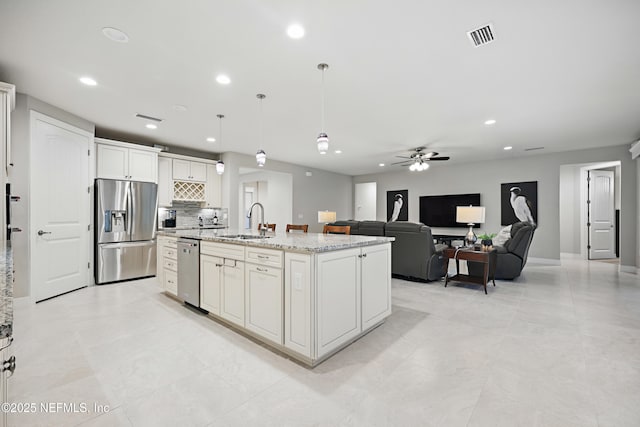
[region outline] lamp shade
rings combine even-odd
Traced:
[[[318,223],[328,223],[335,222],[336,220],[336,212],[332,211],[318,211]]]
[[[461,223],[474,224],[485,223],[485,207],[477,206],[456,206],[456,222]]]

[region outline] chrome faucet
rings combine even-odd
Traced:
[[[250,207],[248,217],[251,218],[253,208],[257,205],[261,208],[261,223],[260,221],[261,226],[260,231],[260,235],[263,236],[266,234],[266,229],[264,219],[264,208],[262,204],[258,202],[254,202]]]

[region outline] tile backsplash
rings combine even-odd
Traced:
[[[187,227],[195,227],[199,226],[199,217],[202,218],[203,225],[215,225],[214,217],[218,217],[217,225],[228,226],[228,208],[209,208],[187,207],[182,207],[178,208],[158,208],[158,224],[159,228],[162,228],[163,220],[169,217],[169,211],[172,210],[176,211],[176,228]]]

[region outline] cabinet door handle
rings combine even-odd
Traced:
[[[363,259],[364,258],[368,257],[367,256],[366,252],[365,254],[362,254]]]
[[[222,264],[216,263],[215,266],[217,267],[221,267],[224,265]]]

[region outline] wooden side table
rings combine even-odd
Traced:
[[[456,263],[456,274],[450,278],[447,272],[445,280],[445,288],[449,281],[456,281],[482,285],[487,295],[487,283],[490,278],[495,287],[495,282],[494,277],[497,257],[495,249],[487,252],[470,248],[462,248],[458,249],[452,248],[448,248],[443,251],[446,261],[445,268],[448,272],[449,262],[450,259],[455,259]],[[483,277],[472,276],[459,273],[459,260],[479,262],[484,264]]]

